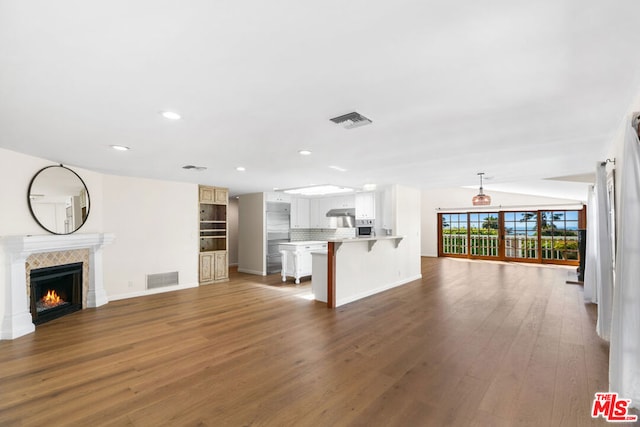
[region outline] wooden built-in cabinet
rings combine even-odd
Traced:
[[[199,191],[199,280],[201,284],[228,280],[228,259],[227,255],[228,235],[227,217],[228,195],[228,190],[224,188],[200,185]]]
[[[199,199],[200,203],[208,203],[228,205],[228,189],[224,188],[207,186],[199,186]]]

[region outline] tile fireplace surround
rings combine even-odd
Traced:
[[[14,339],[35,331],[29,307],[29,297],[27,283],[27,259],[30,255],[57,252],[72,251],[87,249],[89,253],[88,284],[83,283],[83,287],[86,291],[86,298],[83,294],[84,307],[98,307],[107,303],[108,299],[103,282],[102,250],[104,246],[111,243],[114,239],[114,235],[107,233],[89,234],[16,236],[5,236],[0,238],[0,292],[3,296],[4,312],[0,329],[0,339]]]

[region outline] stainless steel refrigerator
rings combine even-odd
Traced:
[[[279,244],[290,241],[290,203],[274,202],[266,202],[266,246],[267,244],[266,258],[267,274],[273,274],[281,271],[281,255],[279,251]]]

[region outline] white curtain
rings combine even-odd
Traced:
[[[584,298],[586,302],[597,303],[597,258],[597,237],[598,227],[596,203],[596,199],[594,186],[590,186],[588,191],[587,212],[586,246],[584,280]]]
[[[612,251],[610,235],[609,218],[609,212],[607,200],[607,181],[606,164],[601,163],[597,165],[596,173],[595,202],[597,223],[596,244],[596,254],[597,258],[596,265],[596,286],[598,310],[598,316],[596,330],[599,336],[605,340],[609,341],[610,339],[612,312],[613,290],[613,270]]]
[[[623,159],[616,159],[620,163],[617,176],[620,187],[618,207],[618,230],[616,268],[616,284],[614,292],[611,341],[610,348],[609,373],[610,391],[619,393],[621,397],[632,399],[632,406],[640,409],[640,146],[634,123],[627,130],[624,143]]]
[[[606,164],[596,163],[596,185],[589,193],[587,212],[587,233],[584,287],[584,300],[598,304],[598,316],[596,330],[599,336],[608,341],[610,340],[611,317],[613,294],[613,275],[612,250],[610,236],[609,218],[607,198],[607,183]]]

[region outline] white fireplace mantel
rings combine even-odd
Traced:
[[[35,331],[35,326],[32,321],[27,293],[25,261],[31,254],[82,249],[89,249],[89,278],[87,300],[87,307],[97,307],[106,304],[108,300],[103,281],[102,248],[113,241],[115,237],[112,233],[95,233],[91,234],[10,236],[0,237],[0,257],[3,257],[4,273],[0,277],[0,291],[4,288],[5,309],[0,330],[0,339],[14,339]]]

